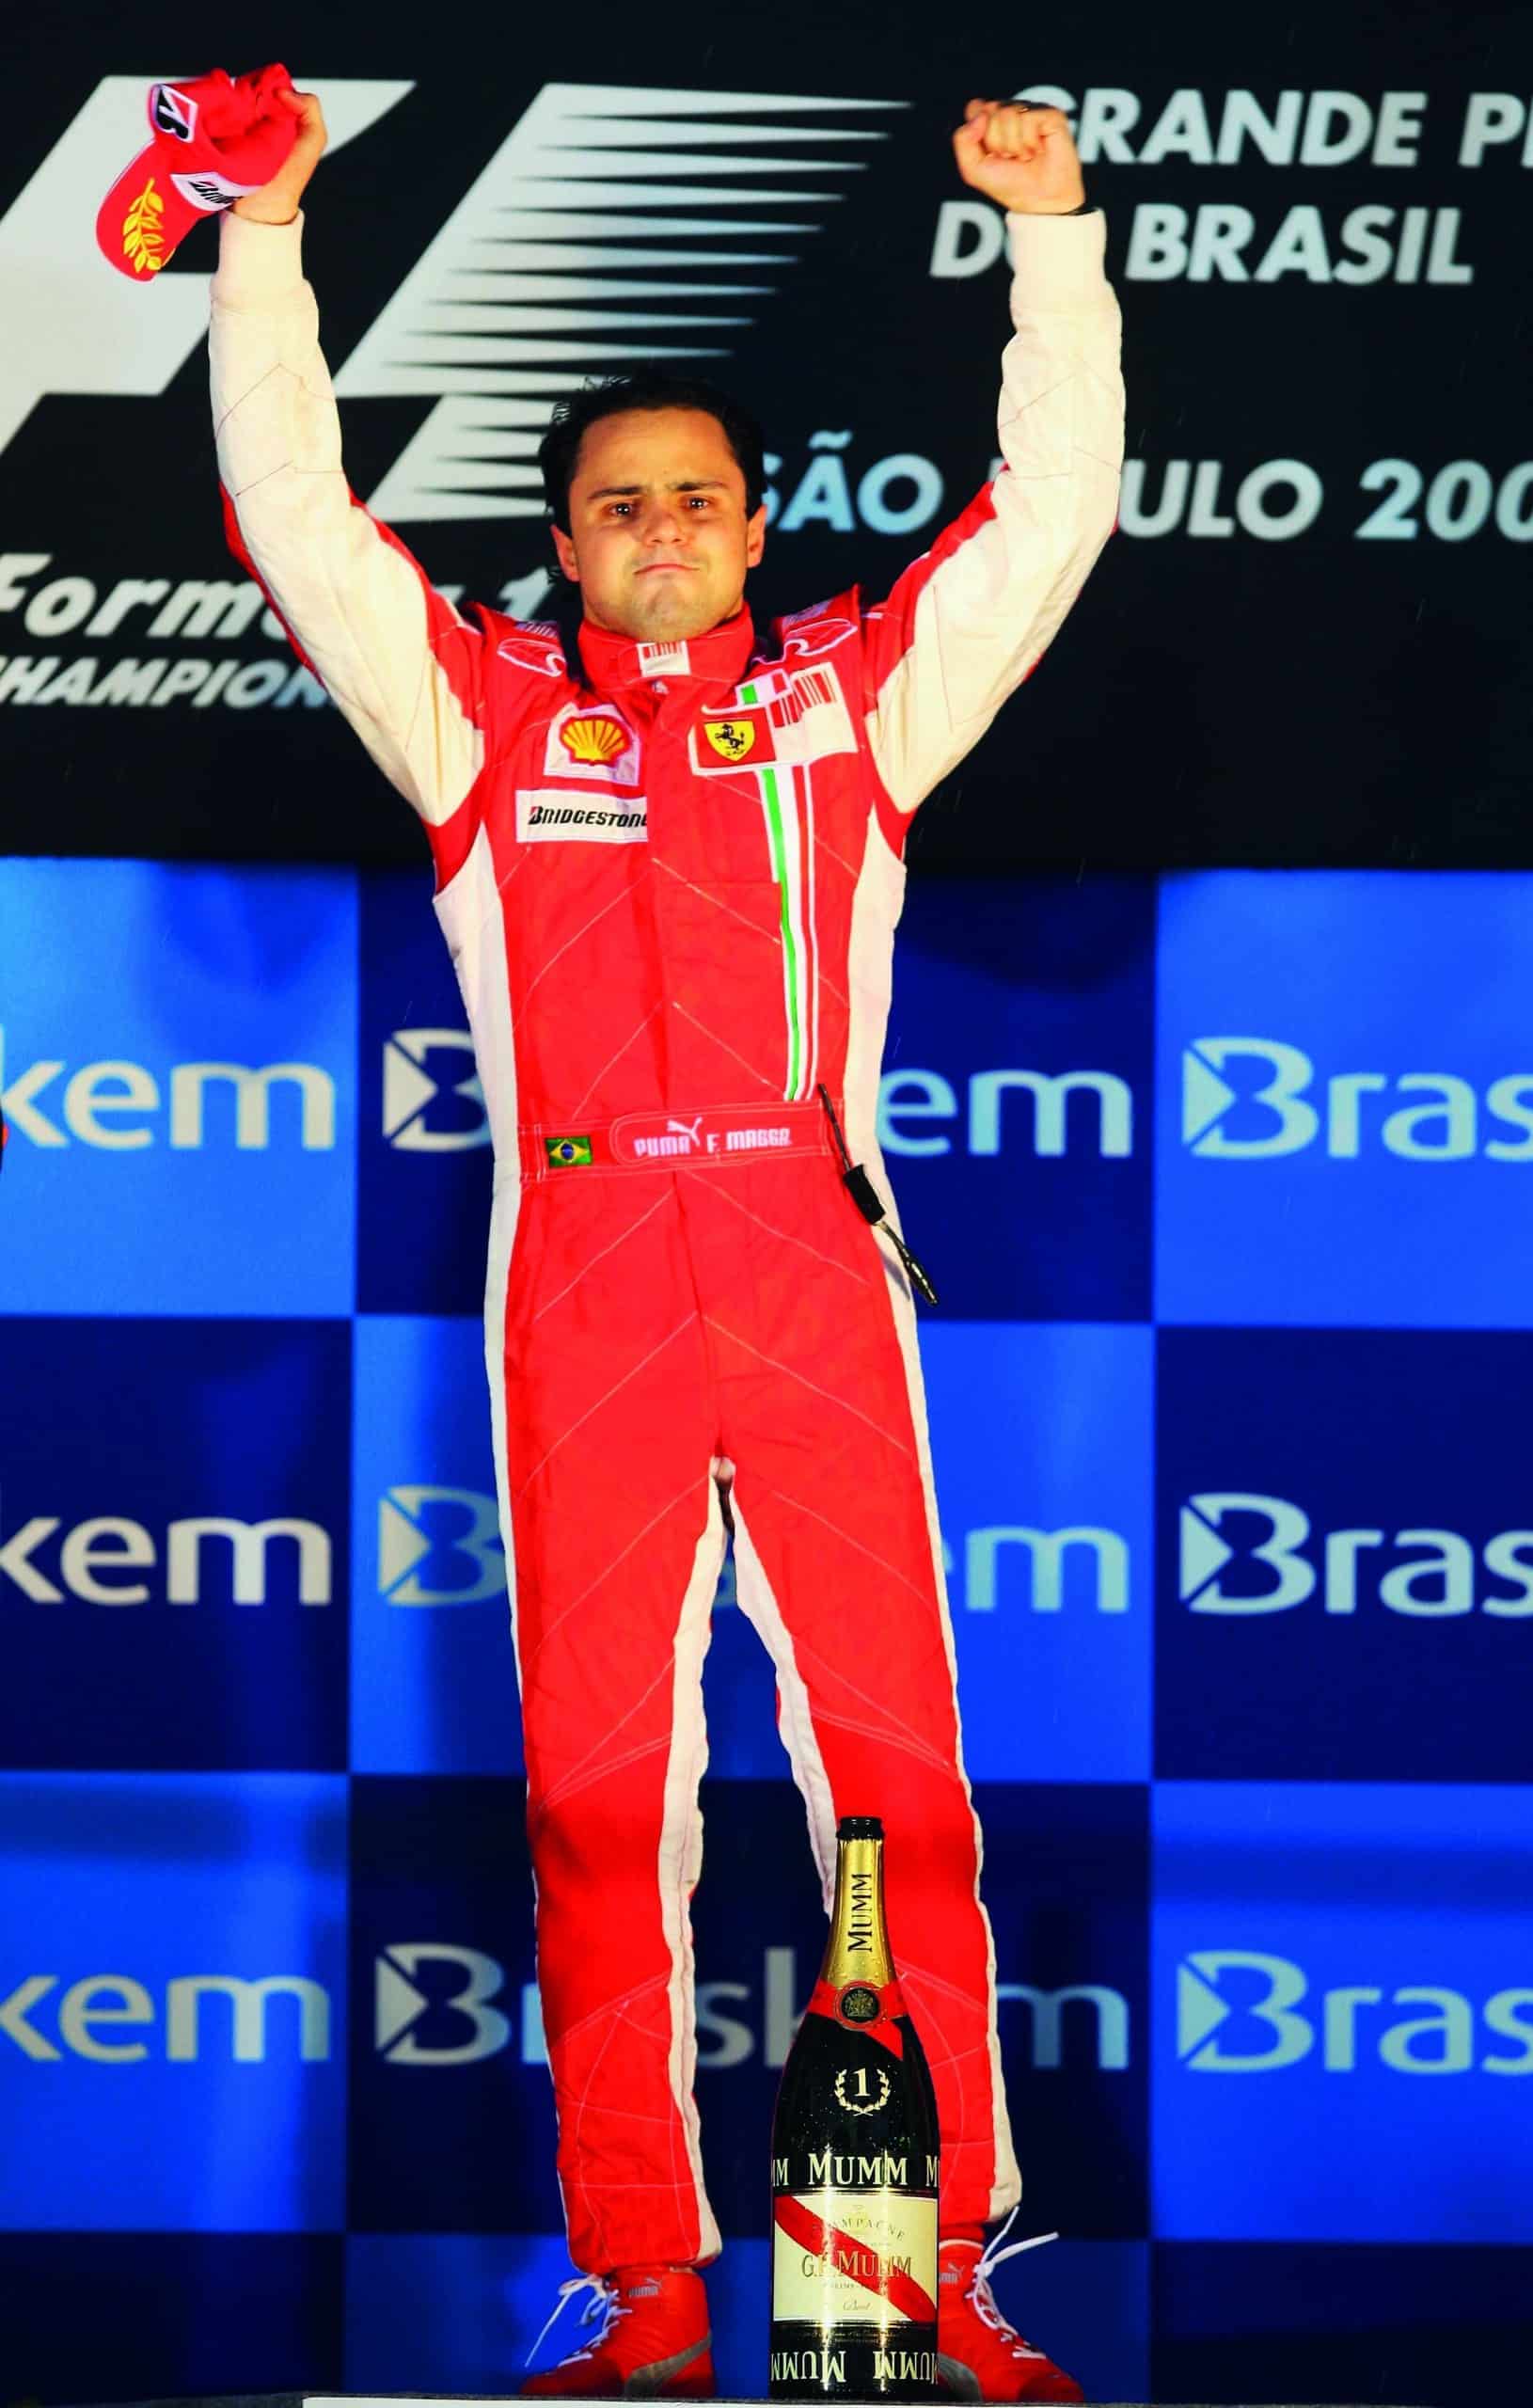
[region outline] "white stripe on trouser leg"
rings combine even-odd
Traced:
[[[725,1533],[717,1488],[712,1476],[705,1476],[706,1521],[696,1546],[674,1638],[671,1746],[667,1762],[657,1870],[663,1932],[671,1959],[668,1997],[671,2010],[670,2086],[684,2133],[698,2217],[700,2262],[718,2256],[722,2242],[704,2187],[695,2098],[696,2034],[693,1956],[688,1900],[703,1867],[703,1824],[697,1791],[708,1759],[701,1672],[710,1636],[710,1616],[724,1555]]]
[[[507,1461],[508,1433],[508,1401],[506,1389],[506,1316],[510,1274],[520,1200],[520,1179],[514,1171],[503,1180],[497,1179],[492,1204],[484,1313],[484,1348],[490,1402],[491,1434],[499,1528],[504,1557],[508,1614],[517,1690],[521,1691],[521,1665],[516,1604],[516,1574]]]
[[[846,1134],[853,1160],[863,1163],[897,1228],[898,1215],[879,1152],[877,1121],[880,1067],[890,998],[893,931],[904,901],[905,869],[881,833],[877,816],[870,813],[863,855],[854,894],[846,959],[846,991],[852,1000],[844,1080]],[[972,1792],[964,1770],[957,1711],[956,1657],[948,1606],[913,1304],[893,1247],[880,1236],[890,1303],[899,1343],[920,1466],[944,1648],[953,1683],[958,1768],[972,1813]],[[976,1901],[986,1933],[988,2053],[992,2085],[994,2167],[989,2213],[998,2217],[1018,2203],[1021,2189],[1007,2116],[999,2046],[994,1940],[978,1891],[983,1839],[975,1817]]]
[[[774,1666],[781,1700],[780,1729],[795,1782],[806,1804],[811,1846],[821,1880],[825,1908],[829,1915],[833,1900],[836,1861],[836,1818],[830,1787],[813,1726],[807,1687],[798,1667],[792,1639],[743,1517],[736,1490],[732,1499],[737,1602],[767,1650]]]
[[[510,1005],[510,977],[495,863],[486,830],[481,828],[460,870],[435,898],[436,914],[464,991],[483,998],[474,1030],[475,1060],[489,1113],[496,1160],[484,1298],[484,1342],[499,1524],[505,1560],[509,1613],[520,1688],[514,1557],[507,1471],[506,1307],[521,1196],[515,1049]]]
[[[487,831],[481,827],[458,873],[435,898],[435,911],[464,993],[481,998],[474,1032],[475,1058],[490,1120],[496,1156],[484,1296],[484,1351],[489,1396],[493,1460],[505,1574],[514,1671],[518,1698],[522,1690],[515,1560],[508,1473],[507,1303],[521,1199],[516,1067],[504,922],[496,866]],[[529,1866],[533,1906],[534,1975],[538,1977],[538,1886],[535,1868]]]

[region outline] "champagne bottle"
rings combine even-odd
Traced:
[[[848,1816],[839,1822],[837,1878],[830,1931],[821,1972],[782,2072],[772,2131],[773,2250],[769,2397],[775,2400],[929,2400],[938,2398],[937,2352],[938,2125],[933,2086],[922,2046],[901,1998],[884,1922],[882,1823],[873,1816]]]

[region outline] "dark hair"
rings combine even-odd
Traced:
[[[733,397],[709,382],[652,370],[601,380],[556,405],[553,418],[537,450],[549,521],[567,531],[570,483],[586,430],[604,418],[628,411],[675,409],[703,411],[718,420],[745,481],[747,515],[758,508],[765,487],[764,437],[759,424]]]

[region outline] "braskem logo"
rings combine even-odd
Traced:
[[[301,2061],[324,2061],[331,2054],[331,2001],[323,1985],[304,1976],[273,1973],[259,1979],[212,1972],[173,1976],[163,1987],[163,1999],[133,1974],[97,1973],[74,1977],[64,1987],[57,1973],[24,1975],[0,2003],[0,2034],[33,2063],[58,2064],[68,2053],[99,2064],[142,2063],[154,2056],[169,2063],[194,2063],[221,2050],[235,2063],[261,2063],[281,2052],[274,2032],[273,2000],[291,2000],[295,2013],[284,2020],[289,2043]],[[211,1998],[226,2003],[216,2037],[209,2029],[216,2019],[206,2004]],[[125,2025],[135,2036],[120,2036]]]
[[[1157,1337],[1156,1768],[1159,1777],[1526,1782],[1529,1760],[1524,1698],[1533,1612],[1533,1508],[1525,1438],[1533,1412],[1533,1356],[1519,1332],[1160,1329]]]
[[[379,1593],[396,1607],[472,1605],[507,1593],[507,1575],[496,1498],[492,1494],[439,1485],[404,1484],[388,1491],[380,1501],[377,1540]]]
[[[393,1943],[375,1958],[373,2048],[396,2067],[448,2068],[473,2065],[514,2048],[523,2065],[546,2065],[548,2057],[538,1988],[530,1980],[510,1993],[507,1968],[482,1949],[441,1941]],[[781,2071],[798,2028],[814,1969],[791,1945],[768,1943],[760,1953],[760,1977],[741,1978],[752,1970],[742,1965],[716,1976],[704,1964],[694,1986],[699,2072],[723,2072],[755,2061]],[[1016,1980],[997,1984],[1004,2042],[1035,2072],[1055,2072],[1069,2065],[1095,2065],[1099,2071],[1125,2071],[1130,2063],[1130,2002],[1111,1985],[1083,1981],[1050,1989]]]
[[[150,1775],[0,1773],[0,2225],[14,2230],[339,2230],[344,2221],[346,1794],[343,1775],[203,1775],[160,1772]]]
[[[457,2067],[475,2064],[504,2050],[514,2038],[510,2016],[495,2003],[506,1990],[506,1968],[482,1950],[439,1941],[394,1943],[375,1957],[373,2047],[395,2067]],[[535,1982],[522,1987],[522,2062],[546,2062],[540,2017],[528,2006],[539,1998]],[[446,1967],[452,1986],[442,1995],[421,1986],[422,1974]],[[445,2016],[456,2028],[449,2038],[430,2036],[420,2029],[423,2021],[440,2023]]]
[[[142,1063],[106,1058],[73,1068],[59,1058],[7,1067],[4,1026],[0,1024],[0,1102],[14,1134],[39,1149],[61,1149],[75,1143],[109,1152],[133,1152],[163,1142],[181,1151],[201,1149],[222,1136],[239,1151],[266,1151],[282,1139],[273,1127],[278,1090],[290,1089],[296,1100],[289,1132],[305,1151],[330,1150],[336,1144],[336,1082],[318,1065],[294,1061],[256,1066],[209,1060],[172,1064],[163,1098],[160,1080]],[[221,1093],[229,1099],[222,1113],[215,1100]],[[209,1126],[214,1117],[223,1124],[217,1132]]]
[[[398,1028],[387,1038],[383,1058],[382,1128],[385,1138],[395,1149],[412,1152],[452,1153],[473,1150],[491,1142],[482,1084],[475,1067],[472,1039],[466,1027]]]
[[[1074,1149],[1108,1159],[1126,1159],[1133,1153],[1133,1096],[1127,1081],[1111,1072],[1080,1069],[1052,1074],[1019,1068],[977,1071],[969,1077],[966,1106],[948,1079],[934,1071],[905,1068],[881,1074],[878,1119],[878,1145],[887,1157],[917,1159],[963,1151],[972,1157],[994,1157],[1012,1147],[1043,1159],[1059,1159]],[[1072,1098],[1093,1100],[1071,1113]],[[1007,1114],[1007,1097],[1016,1099]]]
[[[1383,872],[1209,873],[1169,877],[1162,884],[1158,990],[1156,1315],[1162,1323],[1504,1328],[1533,1327],[1525,1181],[1533,1164],[1533,964],[1525,940],[1533,878],[1498,873],[1430,878]]]
[[[1130,1610],[1130,1550],[1125,1534],[1108,1528],[1081,1524],[1049,1530],[1024,1525],[982,1527],[963,1533],[960,1574],[956,1548],[946,1550],[950,1590],[968,1612],[994,1612],[1002,1594],[1006,1559],[1013,1554],[1025,1565],[1026,1609],[1039,1614],[1064,1611],[1068,1586],[1084,1587],[1086,1607],[1099,1613],[1125,1614]],[[1081,1578],[1071,1585],[1069,1575],[1079,1563]]]
[[[1403,2075],[1428,2077],[1481,2072],[1512,2076],[1533,2072],[1533,1986],[1504,1986],[1480,2002],[1441,1982],[1415,1982],[1386,1988],[1371,1982],[1344,1981],[1320,1991],[1301,1966],[1286,1957],[1250,1949],[1199,1949],[1177,1969],[1177,2020],[1178,2054],[1188,2070],[1244,2075],[1278,2072],[1316,2055],[1327,2073],[1349,2073],[1372,2061]]]
[[[1316,1531],[1304,1509],[1285,1498],[1241,1492],[1193,1496],[1180,1509],[1180,1596],[1196,1614],[1249,1615],[1280,1612],[1315,1599],[1326,1615],[1350,1615],[1369,1605],[1418,1619],[1452,1617],[1478,1610],[1504,1621],[1533,1617],[1533,1529],[1513,1529],[1493,1534],[1478,1550],[1468,1537],[1452,1529],[1419,1525],[1394,1532],[1367,1526]]]
[[[1524,1164],[1533,1159],[1533,1069],[1493,1078],[1481,1095],[1470,1080],[1446,1071],[1340,1071],[1323,1076],[1312,1057],[1297,1046],[1258,1037],[1196,1038],[1183,1054],[1182,1132],[1184,1144],[1204,1160],[1268,1162],[1316,1148],[1335,1161],[1358,1161],[1376,1147],[1402,1161],[1428,1164],[1467,1161],[1481,1153],[1489,1161]]]
[[[1525,1922],[1533,1853],[1525,1793],[1513,1787],[1158,1782],[1153,1798],[1156,2179],[1155,2228],[1169,2240],[1529,2242],[1533,2213],[1525,2172],[1533,2133],[1533,1982]]]
[[[280,1541],[290,1541],[296,1551],[298,1598],[303,1605],[328,1605],[332,1596],[333,1538],[318,1522],[292,1516],[273,1516],[257,1523],[224,1514],[194,1514],[170,1520],[163,1538],[138,1520],[118,1515],[90,1516],[66,1530],[60,1515],[34,1513],[7,1536],[0,1492],[0,1578],[35,1604],[57,1605],[69,1594],[85,1602],[114,1607],[148,1604],[159,1592],[169,1605],[198,1605],[211,1587],[226,1591],[236,1605],[264,1605],[277,1583],[271,1576],[273,1550]],[[221,1542],[228,1545],[225,1578],[214,1581],[208,1567]]]
[[[901,930],[901,974],[880,1093],[879,1135],[907,1220],[943,1233],[938,1282],[944,1316],[1146,1319],[1149,1294],[1151,1021],[1154,893],[1149,881],[1100,880],[1088,891],[1048,883],[1006,892],[948,882],[913,891]],[[480,1307],[488,1194],[488,1117],[450,965],[418,878],[365,879],[361,900],[363,1172],[359,1198],[358,1297],[364,1311],[470,1313]],[[972,1059],[980,1028],[988,1056]]]
[[[349,1312],[354,1295],[356,917],[355,879],[343,872],[233,870],[127,862],[10,862],[0,883],[0,955],[7,982],[0,1008],[0,1094],[11,1133],[7,1185],[6,1308],[10,1312],[298,1315]],[[87,930],[90,974],[81,972]]]

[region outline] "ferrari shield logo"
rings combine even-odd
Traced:
[[[742,761],[753,750],[756,735],[755,725],[749,720],[726,720],[703,722],[703,733],[713,750],[722,758],[733,763]]]

